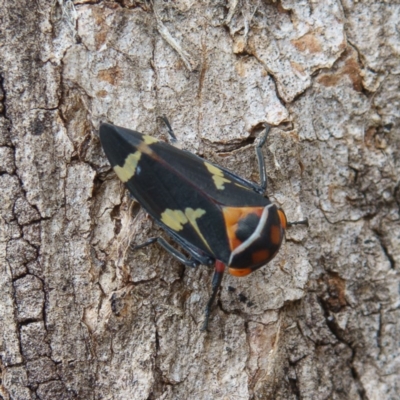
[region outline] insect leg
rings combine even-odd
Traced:
[[[156,117],[162,120],[166,126],[169,134],[171,138],[171,143],[174,144],[178,141],[169,122],[169,121],[166,116],[167,115],[163,115],[163,116]]]
[[[266,142],[270,130],[270,126],[266,124],[265,127],[265,132],[263,137],[258,144],[256,148],[256,153],[258,161],[259,172],[260,180],[260,185],[257,185],[258,187],[257,191],[261,194],[265,194],[267,187],[267,177],[265,165],[263,151],[262,153],[262,148]]]
[[[304,220],[291,222],[287,222],[287,227],[290,227],[294,225],[304,225],[309,226],[309,223],[307,218]]]
[[[140,249],[157,242],[169,253],[180,262],[187,266],[192,267],[196,267],[201,264],[200,263],[199,261],[193,258],[188,259],[187,257],[186,257],[180,252],[170,245],[167,241],[160,237],[156,237],[150,239],[146,242],[136,246],[131,247],[133,251],[134,250]]]
[[[196,248],[188,242],[184,240],[180,237],[170,228],[164,224],[159,221],[156,221],[176,243],[187,251],[191,256],[191,258],[197,261],[201,264],[211,266],[215,264],[215,259],[209,255],[208,255]]]
[[[211,309],[212,306],[215,300],[219,288],[221,284],[225,268],[225,265],[220,261],[216,260],[215,265],[215,270],[212,281],[212,293],[210,298],[206,306],[205,313],[205,318],[201,331],[207,331],[208,329],[208,325]]]
[[[259,194],[264,195],[266,191],[267,187],[267,177],[264,159],[262,148],[267,140],[268,134],[270,130],[270,126],[266,124],[265,127],[265,132],[259,143],[256,147],[256,154],[259,168],[260,184],[252,182],[233,174],[229,171],[219,166],[216,167],[223,170],[225,175],[229,176],[233,176],[234,179],[242,181],[242,185],[250,188]]]

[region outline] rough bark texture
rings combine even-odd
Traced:
[[[120,0],[115,2],[2,0],[0,6],[0,357],[0,399],[400,399],[400,305],[399,282],[400,254],[399,191],[400,159],[400,5],[387,2],[336,0],[311,1],[285,0],[146,1]],[[289,229],[286,242],[274,261],[245,279],[226,276],[207,334],[199,331],[209,293],[212,268],[185,269],[156,245],[133,254],[128,245],[162,233],[131,200],[111,170],[99,144],[97,129],[100,121],[108,121],[165,139],[167,131],[155,118],[166,113],[184,147],[225,166],[250,179],[258,179],[253,143],[266,121],[274,126],[265,149],[270,198],[284,208],[290,221],[309,217],[310,226]]]

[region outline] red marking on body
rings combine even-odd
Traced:
[[[242,277],[246,276],[252,272],[252,270],[251,268],[247,268],[239,269],[229,268],[229,273],[234,276],[238,277]]]
[[[276,225],[272,225],[270,229],[270,238],[271,242],[275,245],[279,245],[281,243],[282,239],[281,229],[280,227]]]
[[[225,268],[225,264],[222,262],[218,260],[216,260],[215,263],[215,272],[224,273]]]
[[[254,264],[256,264],[267,263],[267,262],[270,258],[270,252],[267,250],[259,250],[261,251],[254,252],[251,257]]]
[[[286,230],[287,228],[287,219],[285,214],[283,210],[282,209],[278,209],[278,215],[283,229]]]
[[[238,226],[239,221],[246,217],[250,214],[255,214],[260,218],[263,212],[264,208],[262,207],[223,207],[222,211],[224,216],[225,224],[230,246],[230,250],[232,251],[243,243],[236,237],[236,233]]]

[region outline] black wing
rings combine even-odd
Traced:
[[[200,249],[206,254],[227,263],[230,253],[222,207],[262,207],[270,204],[269,200],[254,191],[250,183],[232,173],[189,152],[178,149],[168,144],[137,132],[107,124],[102,124],[100,130],[100,138],[107,157],[117,174],[144,209],[173,235]]]

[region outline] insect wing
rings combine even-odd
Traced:
[[[192,186],[203,192],[210,200],[223,206],[232,207],[249,207],[253,206],[258,207],[270,204],[269,200],[255,192],[252,184],[231,172],[225,169],[199,157],[192,153],[178,149],[164,142],[158,142],[151,145],[152,149],[163,162],[179,174],[185,179],[190,182]]]
[[[114,169],[119,166],[126,160],[127,160],[129,155],[133,153],[139,147],[143,140],[143,135],[138,132],[119,127],[106,123],[102,123],[99,132],[102,146],[107,157],[111,165]]]
[[[145,210],[171,234],[176,240],[176,235],[184,242],[201,250],[210,257],[215,257],[216,252],[225,263],[229,260],[229,247],[222,213],[217,203],[211,201],[204,191],[196,186],[185,174],[185,169],[182,171],[176,170],[175,166],[171,165],[156,152],[155,145],[163,144],[167,148],[174,148],[153,138],[136,132],[106,124],[102,124],[100,130],[101,141],[110,162],[118,176],[126,185],[128,189]],[[190,154],[179,149],[175,157]]]

